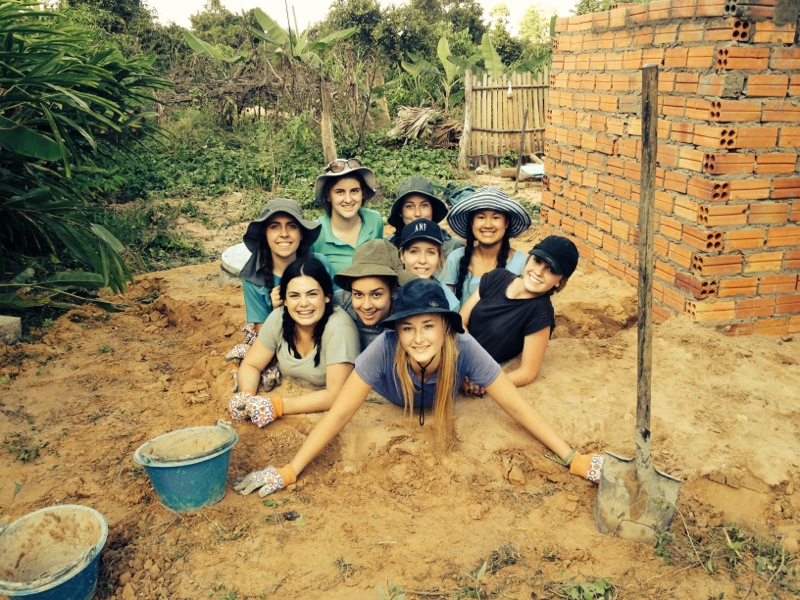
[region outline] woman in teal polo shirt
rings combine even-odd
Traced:
[[[365,167],[356,159],[337,159],[328,164],[323,173],[316,179],[315,194],[316,201],[324,206],[326,214],[319,218],[320,234],[312,247],[313,252],[323,254],[327,257],[336,273],[351,265],[354,252],[357,247],[365,242],[383,237],[383,220],[379,212],[362,207],[364,202],[374,196],[376,190],[374,172]]]

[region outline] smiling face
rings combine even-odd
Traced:
[[[540,296],[547,293],[561,283],[563,276],[554,274],[549,264],[537,256],[530,256],[526,263],[523,271],[522,280],[526,291],[530,293],[535,297]]]
[[[279,257],[284,259],[293,260],[296,256],[302,237],[302,231],[299,225],[295,219],[287,215],[279,213],[268,220],[266,228],[266,239],[270,250],[274,257]]]
[[[431,201],[428,197],[418,194],[409,194],[403,201],[401,214],[404,225],[407,225],[413,221],[422,218],[433,220],[433,207]]]
[[[419,365],[426,365],[440,354],[447,330],[445,320],[440,314],[432,313],[427,313],[409,317],[398,321],[396,327],[398,342],[408,355]],[[438,360],[436,364],[431,363],[430,368],[435,369],[438,365]]]
[[[363,277],[353,281],[351,285],[351,299],[354,310],[365,325],[374,327],[389,316],[391,309],[392,291],[388,282],[379,277]]]
[[[480,244],[487,245],[491,245],[499,243],[503,238],[506,232],[508,225],[508,220],[505,213],[491,210],[482,210],[474,213],[472,223],[472,232],[475,238]]]
[[[407,270],[416,274],[420,277],[426,279],[431,279],[441,270],[443,263],[443,254],[441,246],[433,242],[422,240],[418,240],[406,246],[401,252],[400,256]]]
[[[358,179],[351,177],[343,177],[336,180],[331,186],[329,190],[329,200],[331,204],[331,211],[344,219],[351,219],[355,217],[362,206],[364,196],[361,184]]]
[[[324,314],[326,304],[330,301],[329,297],[325,296],[321,286],[314,278],[304,275],[294,278],[289,281],[286,287],[285,307],[297,326],[312,328],[321,320]]]

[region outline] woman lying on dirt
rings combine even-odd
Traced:
[[[400,244],[400,259],[408,271],[424,279],[433,279],[437,281],[445,265],[444,232],[436,222],[423,218],[411,222],[404,228]],[[459,309],[460,303],[451,290],[443,282],[441,286],[447,299],[450,310],[455,311]]]
[[[300,205],[292,199],[277,198],[268,202],[258,218],[249,224],[243,238],[246,247],[252,254],[240,272],[246,312],[245,340],[231,349],[225,359],[239,365],[263,324],[272,311],[283,304],[279,294],[281,278],[286,268],[296,259],[308,256],[312,245],[320,234],[320,223],[305,220]],[[280,373],[276,368],[265,369],[261,381],[267,390],[280,383]],[[315,254],[316,258],[320,260],[332,276],[332,268],[325,255]],[[234,391],[238,391],[237,365],[232,372],[234,379]]]
[[[579,254],[575,244],[565,237],[551,235],[531,248],[522,276],[517,276],[505,269],[493,270],[482,277],[479,287],[462,306],[460,311],[465,327],[494,360],[501,363],[521,355],[520,366],[507,375],[516,386],[525,385],[535,380],[538,375],[551,334],[555,326],[555,316],[550,296],[562,290],[577,266]],[[473,386],[469,391],[476,395],[482,395],[483,389]],[[497,335],[500,330],[504,335]]]
[[[497,187],[479,188],[475,193],[456,204],[447,217],[447,222],[455,233],[466,240],[466,246],[455,250],[447,257],[446,272],[443,280],[452,290],[460,302],[464,303],[478,287],[481,276],[496,268],[505,268],[517,275],[522,274],[526,256],[510,247],[510,239],[518,236],[530,227],[531,219],[523,207]]]
[[[327,165],[322,175],[317,178],[315,186],[315,201],[324,207],[326,213],[317,220],[321,226],[319,236],[312,247],[313,251],[323,254],[328,258],[336,273],[350,265],[356,248],[362,244],[370,240],[383,238],[383,218],[379,212],[364,208],[364,203],[376,194],[376,185],[374,172],[360,163],[358,159],[337,159]]]
[[[394,245],[386,239],[368,241],[357,248],[353,257],[353,264],[335,275],[333,280],[340,289],[334,291],[334,302],[344,309],[357,325],[362,349],[366,348],[384,330],[379,324],[391,314],[392,302],[399,286],[415,277],[403,268]]]
[[[230,415],[236,420],[249,419],[261,428],[285,414],[294,414],[325,411],[330,407],[351,372],[360,350],[358,331],[351,318],[339,307],[332,303],[333,283],[323,264],[313,256],[292,262],[285,270],[280,284],[280,297],[284,305],[272,312],[259,332],[257,339],[247,352],[239,368],[239,391],[229,402]],[[276,396],[270,398],[256,395],[261,372],[270,362],[275,356],[282,375],[294,377],[316,386],[326,386],[322,389],[285,400]]]
[[[234,489],[246,495],[257,489],[262,497],[295,482],[298,475],[350,421],[373,388],[391,402],[404,407],[407,415],[418,411],[420,425],[424,425],[426,410],[432,410],[439,439],[446,442],[452,435],[452,407],[459,384],[465,376],[485,388],[506,412],[553,452],[562,464],[569,466],[572,473],[598,483],[603,456],[578,454],[559,435],[538,411],[526,402],[499,366],[471,336],[464,335],[460,315],[450,310],[443,291],[435,280],[415,279],[401,287],[395,300],[394,313],[382,323],[388,329],[356,359],[355,370],[348,378],[330,409],[313,429],[296,455],[283,468],[269,466],[263,470],[252,472],[236,483]]]

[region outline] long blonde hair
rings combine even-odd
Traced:
[[[458,349],[456,341],[456,333],[451,329],[449,320],[442,316],[445,321],[445,334],[441,351],[441,357],[436,372],[438,376],[433,407],[438,439],[446,445],[452,439],[452,411],[455,389],[458,355]],[[413,417],[414,405],[414,387],[409,370],[410,364],[409,356],[398,341],[394,362],[394,372],[404,399],[404,415]]]

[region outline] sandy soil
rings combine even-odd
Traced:
[[[727,337],[677,316],[655,328],[652,425],[654,461],[660,469],[683,480],[671,543],[662,551],[596,531],[594,516],[596,488],[546,459],[544,450],[489,399],[457,398],[457,441],[450,450],[437,449],[430,427],[421,428],[392,405],[369,403],[292,487],[263,500],[255,494],[243,498],[230,488],[235,477],[265,465],[286,463],[320,415],[286,417],[261,430],[248,423],[235,425],[240,438],[232,453],[227,494],[218,505],[179,515],[163,508],[147,476],[131,458],[137,447],[161,433],[225,419],[231,381],[224,353],[240,339],[244,313],[240,287],[220,276],[218,261],[141,276],[117,301],[126,306],[114,314],[86,306],[55,321],[41,343],[2,348],[0,398],[0,522],[8,523],[38,508],[59,503],[80,503],[100,510],[109,522],[109,538],[102,556],[98,599],[384,598],[503,598],[526,599],[568,597],[569,583],[613,580],[618,598],[789,598],[788,585],[800,586],[796,570],[800,515],[800,420],[798,340],[786,337]],[[555,297],[558,326],[539,379],[521,390],[573,444],[585,451],[610,450],[632,455],[636,399],[636,289],[582,264],[564,292]],[[721,544],[719,526],[734,523],[783,550],[779,573],[745,559],[735,568],[739,537]],[[244,224],[206,234],[203,242],[217,251],[240,238]],[[526,251],[541,234],[535,227],[514,245]],[[11,450],[39,448],[39,457],[22,463]],[[521,184],[522,193],[535,200],[536,184]],[[279,392],[288,397],[301,391],[289,382]]]

